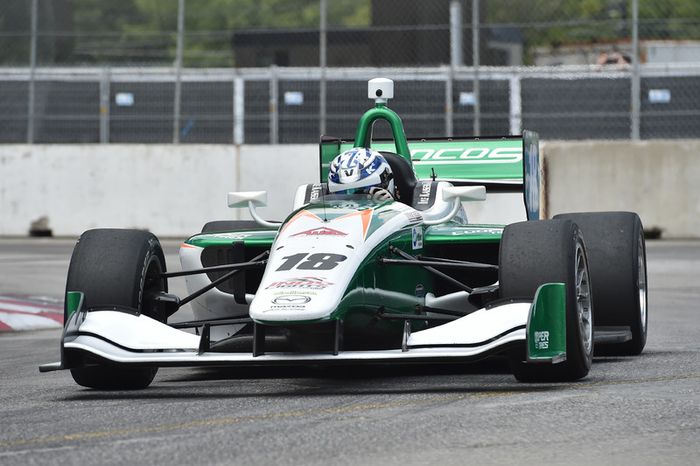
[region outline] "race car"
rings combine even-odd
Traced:
[[[77,384],[97,389],[141,389],[150,385],[159,366],[272,366],[465,363],[493,356],[507,357],[515,377],[523,382],[572,381],[588,375],[595,352],[632,355],[641,353],[646,343],[648,315],[645,242],[641,221],[634,212],[570,213],[542,220],[543,184],[537,133],[526,131],[520,136],[407,140],[400,117],[386,105],[394,92],[393,81],[380,78],[369,81],[369,96],[376,104],[360,118],[354,140],[321,137],[319,178],[296,189],[293,211],[281,223],[264,220],[256,209],[266,203],[265,191],[228,193],[229,208],[248,208],[253,221],[213,221],[180,245],[181,272],[166,272],[163,250],[155,235],[140,230],[98,229],[83,232],[75,247],[68,272],[59,362],[40,366],[41,372],[68,368]],[[394,197],[378,200],[366,194],[331,193],[326,183],[331,159],[352,147],[379,150],[390,164],[395,183]],[[505,226],[472,222],[473,212],[488,212],[494,217],[507,210],[522,211],[523,220]],[[169,280],[185,278],[190,295],[181,297],[168,293]],[[372,129],[377,120],[389,123],[392,140],[374,140]],[[188,303],[195,318],[190,322],[168,323],[168,318]]]

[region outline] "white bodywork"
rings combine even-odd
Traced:
[[[413,224],[419,229],[420,216],[408,215],[415,211],[406,205],[397,202],[357,211],[351,204],[345,209],[329,209],[326,218],[319,208],[313,211],[302,210],[284,225],[272,246],[269,260],[260,285],[249,310],[252,320],[264,322],[306,321],[330,318],[331,313],[337,308],[350,282],[364,259],[389,236]],[[372,217],[383,215],[392,216],[375,231],[368,235]]]
[[[388,236],[404,228],[411,227],[418,229],[421,236],[424,231],[423,225],[443,222],[450,218],[466,222],[464,212],[458,199],[465,188],[455,188],[448,182],[438,182],[436,200],[431,208],[420,212],[404,204],[396,202],[376,208],[401,213],[367,236],[373,208],[357,212],[349,202],[346,215],[326,221],[320,213],[313,214],[303,210],[283,226],[271,249],[271,253],[264,277],[254,299],[252,295],[247,297],[251,306],[236,303],[232,295],[214,288],[190,303],[196,320],[217,318],[250,316],[257,321],[290,321],[325,319],[337,307],[361,261]],[[298,254],[306,254],[306,261],[311,254],[333,253],[345,257],[332,271],[315,269],[278,271],[288,257]],[[203,248],[184,243],[179,251],[183,270],[202,269],[201,255]],[[187,290],[192,293],[212,283],[206,274],[186,276]],[[262,199],[262,192],[245,193],[229,193],[230,201],[244,204],[252,199]],[[308,185],[300,185],[295,193],[294,209],[303,207]],[[483,200],[483,187],[469,187],[463,195],[472,200]],[[217,338],[231,335],[236,328],[213,328]],[[237,233],[221,233],[231,240],[240,239]],[[417,253],[423,245],[416,244]]]
[[[63,346],[67,349],[83,350],[117,363],[196,366],[209,364],[222,365],[251,364],[257,365],[314,362],[374,362],[431,358],[437,359],[472,358],[491,352],[506,344],[525,341],[527,320],[530,310],[530,303],[513,303],[478,311],[443,325],[413,333],[408,338],[405,350],[343,351],[336,355],[328,353],[269,353],[255,357],[250,353],[229,353],[207,352],[199,354],[200,337],[183,331],[177,330],[143,315],[136,316],[118,311],[102,311],[86,313],[84,321],[79,325],[78,336],[66,339]]]

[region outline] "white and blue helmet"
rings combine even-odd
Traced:
[[[369,193],[371,188],[382,188],[388,190],[393,196],[394,186],[392,171],[387,161],[379,152],[366,148],[359,148],[355,147],[340,154],[331,161],[328,179],[328,188],[331,193],[347,194],[360,193]]]

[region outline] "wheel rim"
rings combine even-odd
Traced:
[[[592,315],[590,291],[590,284],[588,270],[582,245],[577,242],[576,251],[576,296],[577,318],[582,341],[586,354],[590,354],[592,349],[593,337]]]
[[[638,261],[638,283],[639,303],[641,326],[641,328],[644,335],[646,333],[647,319],[647,278],[646,276],[644,238],[641,232],[638,242],[638,255],[637,253]]]
[[[160,263],[154,255],[151,259],[148,265],[146,273],[143,280],[142,296],[140,304],[140,310],[142,313],[151,317],[157,317],[155,297],[161,292],[165,291],[164,281],[161,276],[162,270]]]

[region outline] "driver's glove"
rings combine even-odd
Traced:
[[[375,188],[371,188],[369,193],[374,201],[381,202],[391,200],[393,200],[393,197],[389,191],[383,188],[373,187]]]

